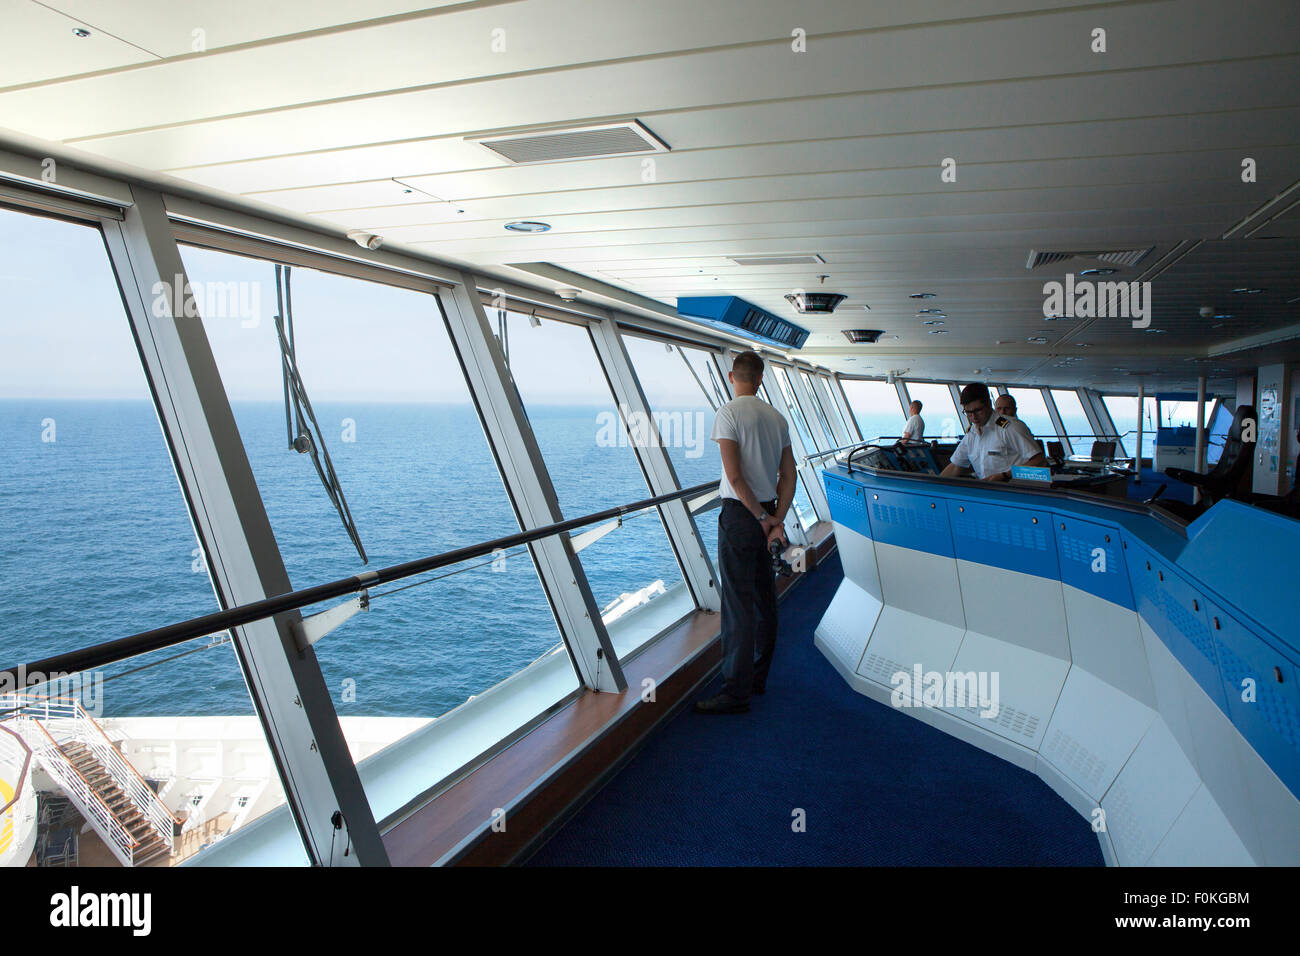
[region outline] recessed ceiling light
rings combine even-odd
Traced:
[[[1160,328],[1148,328],[1144,330],[1149,333],[1163,334],[1167,330]]]
[[[504,228],[510,231],[525,233],[542,233],[550,230],[551,226],[546,223],[534,221],[518,221],[507,223]]]
[[[928,308],[926,309],[922,309],[917,312],[917,316],[924,315],[936,315],[945,316],[946,314],[942,309],[936,308]]]
[[[1241,287],[1231,290],[1233,294],[1259,294],[1265,291],[1264,289],[1251,287]]]
[[[1053,314],[1049,315],[1044,315],[1044,321],[1054,321],[1063,320],[1068,317],[1058,314]]]
[[[1119,270],[1112,268],[1091,268],[1080,271],[1079,276],[1099,276],[1112,275]]]
[[[1033,344],[1046,344],[1047,340],[1046,337],[1038,336],[1031,336],[1026,339],[1027,342]]]
[[[923,325],[930,326],[941,326],[945,324],[944,320],[936,319],[930,319],[923,322]]]
[[[1214,314],[1213,318],[1221,320],[1231,319],[1235,316],[1232,314]]]
[[[1079,348],[1087,348],[1091,347],[1091,343],[1079,342],[1074,345]]]
[[[89,30],[79,26],[72,31],[75,36],[79,38],[85,38],[90,36],[91,34]]]
[[[920,293],[914,293],[909,295],[909,298],[916,299],[928,299],[935,298],[937,294],[930,292],[922,292]]]
[[[946,329],[941,329],[937,328],[929,330],[929,334],[948,334]]]

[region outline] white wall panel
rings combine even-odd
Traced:
[[[966,625],[955,559],[875,541],[875,549],[884,603],[964,631]]]
[[[1153,866],[1249,866],[1254,864],[1252,857],[1233,830],[1224,814],[1206,787],[1200,786],[1148,862]]]
[[[815,631],[815,637],[819,639],[824,653],[834,654],[851,673],[856,671],[868,641],[876,624],[882,607],[880,601],[847,578],[842,583]]]
[[[1156,717],[1152,710],[1082,668],[1076,663],[1071,669],[1051,717],[1040,747],[1040,767],[1045,761],[1090,797],[1093,806],[1097,805]]]
[[[1120,866],[1144,866],[1200,785],[1199,778],[1169,729],[1162,720],[1155,720],[1102,801],[1106,824]]]
[[[1068,584],[1062,584],[1071,657],[1076,668],[1082,668],[1127,696],[1149,707],[1155,707],[1155,696],[1137,615],[1132,611],[1075,588]]]
[[[879,576],[874,542],[868,537],[836,522],[834,526],[835,541],[840,554],[845,577],[859,586],[879,601],[883,601]]]

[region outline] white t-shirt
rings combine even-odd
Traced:
[[[908,418],[903,431],[903,438],[915,441],[919,441],[923,439],[925,424],[920,414],[913,414]]]
[[[995,415],[980,429],[972,425],[953,453],[951,463],[960,467],[973,469],[977,478],[982,479],[991,474],[1005,472],[1039,454],[1041,450],[1037,441],[1024,423],[1013,417]]]
[[[739,446],[742,476],[760,503],[776,499],[778,474],[783,450],[790,445],[789,430],[785,417],[765,401],[754,396],[740,396],[723,405],[716,413],[711,435],[711,440],[727,439],[736,441]],[[719,491],[722,498],[740,499],[728,480],[724,467]]]

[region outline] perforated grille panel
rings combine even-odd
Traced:
[[[1057,728],[1043,749],[1044,753],[1060,766],[1071,771],[1075,780],[1081,783],[1091,793],[1096,793],[1099,789],[1109,766],[1107,761],[1089,749],[1081,741]]]
[[[824,484],[833,519],[869,536],[870,531],[863,488],[833,479],[828,476]]]
[[[1049,546],[1048,538],[1041,524],[1018,523],[975,517],[960,512],[953,520],[953,532],[955,536],[1017,548],[1047,552]]]
[[[1273,675],[1260,672],[1259,668],[1253,667],[1223,642],[1218,640],[1217,645],[1221,669],[1225,680],[1227,693],[1241,700],[1243,678],[1252,678],[1255,682],[1256,701],[1251,706],[1257,708],[1258,715],[1294,747],[1300,750],[1300,713],[1291,699],[1279,693]]]
[[[1039,716],[1008,706],[1004,703],[999,706],[997,717],[981,717],[981,707],[965,707],[953,708],[954,712],[959,713],[978,725],[986,727],[991,724],[996,724],[1010,734],[1032,739],[1036,736],[1040,720]]]
[[[887,686],[893,687],[892,677],[900,672],[911,673],[913,665],[905,665],[891,658],[872,652],[868,652],[862,661],[857,672],[862,676],[867,677]]]
[[[941,533],[946,530],[943,523],[937,515],[934,509],[882,503],[873,501],[872,516],[873,520],[909,529],[937,533]]]
[[[1061,555],[1064,560],[1081,565],[1090,573],[1103,574],[1119,578],[1124,567],[1122,559],[1114,546],[1093,543],[1070,534],[1066,531],[1058,531],[1058,536],[1061,546]],[[1101,547],[1105,554],[1105,571],[1093,571],[1094,563],[1093,549]]]
[[[1155,591],[1155,600],[1158,606],[1173,628],[1182,634],[1205,659],[1213,664],[1216,660],[1215,643],[1209,630],[1201,616],[1190,611],[1167,589],[1160,588]]]

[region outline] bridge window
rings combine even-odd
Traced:
[[[300,424],[294,409],[286,422],[282,354],[275,316],[280,313],[274,263],[183,245],[182,252],[191,283],[227,284],[249,308],[200,312],[279,549],[294,587],[310,585],[515,533],[519,530],[436,302],[432,295],[294,266],[284,294],[292,288],[293,352],[314,420]],[[352,717],[409,717],[403,724],[356,724],[351,749],[357,760],[378,750],[525,669],[540,712],[579,686],[527,548],[521,547],[371,590],[371,607],[327,635],[313,648],[347,735]],[[418,767],[409,759],[383,776],[362,776],[377,819],[389,813],[478,754],[471,749],[496,743],[464,736]],[[365,565],[316,469],[311,452],[290,449],[288,424],[295,436],[306,431],[323,464],[327,452],[369,564]]]
[[[1035,437],[1046,446],[1046,442],[1057,440],[1057,433],[1046,407],[1041,391],[1037,389],[1010,387],[1007,392],[1017,401],[1017,417],[1028,426]]]
[[[1073,390],[1061,389],[1052,389],[1051,394],[1064,428],[1069,444],[1077,454],[1090,454],[1092,443],[1096,438],[1077,393]]]
[[[1125,456],[1132,456],[1136,453],[1137,407],[1137,396],[1115,395],[1103,395],[1103,400],[1122,443]],[[1146,397],[1144,405],[1143,439],[1141,457],[1148,458],[1153,457],[1156,422],[1156,400],[1152,397]]]
[[[879,438],[895,438],[901,435],[905,419],[901,408],[897,391],[894,385],[883,381],[844,379],[842,383],[853,413],[864,440],[869,441]]]
[[[651,496],[621,409],[617,407],[586,327],[548,319],[535,327],[520,313],[506,312],[510,370],[531,423],[565,517],[571,518]],[[656,508],[628,514],[621,525],[613,522],[574,532],[574,542],[598,605],[608,622],[683,587],[682,575]],[[703,454],[711,419],[677,416],[656,422],[664,442],[684,444],[686,454]],[[637,635],[646,640],[659,629]],[[648,441],[649,431],[633,432]],[[633,647],[643,642],[629,638]]]
[[[718,444],[710,439],[718,393],[710,378],[709,366],[717,376],[718,368],[709,354],[699,349],[625,334],[623,340],[651,412],[663,425],[663,440],[681,488],[718,480],[721,474],[721,459]],[[702,540],[710,554],[716,558],[717,520],[709,511],[696,515],[696,523]]]
[[[921,415],[926,424],[925,440],[937,440],[958,441],[964,432],[948,385],[944,384],[916,382],[906,382],[910,400],[920,400],[923,406]]]

